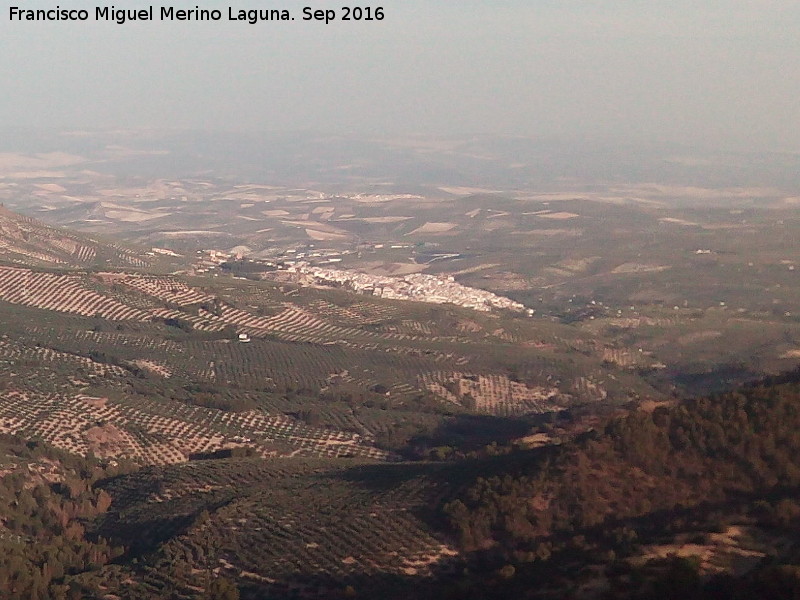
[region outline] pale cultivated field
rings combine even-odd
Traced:
[[[433,234],[444,233],[451,231],[458,226],[454,223],[442,222],[428,222],[405,235]]]
[[[467,187],[441,187],[440,185],[439,189],[453,195],[464,196],[476,194],[484,194],[499,193],[499,191],[485,188]]]
[[[305,228],[306,235],[310,238],[317,241],[344,241],[350,238],[349,234],[324,231],[317,229]]]
[[[66,167],[82,163],[87,160],[80,156],[58,152],[37,154],[30,155],[18,153],[0,153],[0,173],[14,177],[18,176],[17,171],[29,172],[34,171],[44,171],[61,167]]]
[[[143,222],[160,218],[168,217],[171,213],[148,213],[143,211],[129,210],[107,210],[105,213],[106,217],[115,220],[125,222]]]
[[[57,193],[61,193],[66,192],[66,188],[54,183],[48,184],[36,184],[36,188],[46,192]]]
[[[685,220],[677,218],[668,217],[664,217],[659,219],[660,222],[666,223],[677,224],[685,226],[699,226],[699,223]]]
[[[537,215],[540,218],[555,220],[566,220],[576,218],[581,216],[575,213],[565,212],[555,212],[553,213],[549,213]]]
[[[618,274],[632,274],[636,273],[659,272],[667,270],[671,268],[670,266],[645,264],[630,262],[628,263],[623,263],[612,270],[611,273]]]
[[[373,217],[365,217],[361,218],[350,216],[345,218],[344,216],[341,218],[335,219],[335,221],[359,221],[374,224],[388,224],[401,222],[412,219],[414,217],[404,216],[395,216]]]
[[[521,235],[535,237],[551,237],[555,236],[568,237],[573,237],[582,235],[582,230],[578,229],[533,229],[535,230],[517,231],[512,231],[509,235]]]
[[[372,275],[391,276],[399,276],[422,272],[426,270],[429,265],[411,263],[389,262],[373,261],[361,265],[359,270]]]

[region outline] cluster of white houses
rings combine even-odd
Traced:
[[[299,283],[344,287],[360,293],[395,299],[412,300],[433,303],[449,303],[481,311],[489,311],[493,309],[504,309],[519,312],[533,313],[521,303],[485,290],[473,288],[457,283],[452,276],[438,276],[419,273],[396,277],[372,275],[355,271],[316,266],[301,262],[286,269],[295,275],[295,279]]]

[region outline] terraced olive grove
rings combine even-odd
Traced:
[[[269,186],[212,170],[155,180],[114,170],[116,140],[57,173],[9,173],[0,183],[0,200],[50,222],[76,226],[83,234],[0,209],[0,496],[0,597],[69,600],[337,599],[544,598],[784,598],[797,591],[797,467],[793,464],[796,376],[763,380],[793,368],[799,356],[795,167],[780,187],[750,184],[744,172],[737,188],[699,177],[696,187],[604,179],[591,185],[558,176],[541,189],[506,165],[501,184],[448,185],[439,174],[414,185],[355,175],[372,157],[344,164],[336,149],[329,172]],[[462,180],[497,151],[480,140],[447,143],[444,153],[408,139],[403,150],[391,150],[401,172],[414,153],[463,166]],[[760,380],[764,384],[724,396],[684,400]],[[503,156],[516,164],[523,143]]]

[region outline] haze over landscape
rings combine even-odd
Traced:
[[[800,67],[796,46],[800,7],[790,0],[751,1],[747,0],[620,2],[577,2],[521,1],[444,3],[412,0],[386,6],[387,16],[382,22],[302,22],[299,1],[266,7],[261,3],[243,2],[232,7],[293,9],[297,21],[245,24],[233,22],[67,23],[11,22],[2,14],[0,50],[6,58],[0,66],[6,90],[0,102],[0,116],[7,125],[67,129],[128,128],[307,131],[366,134],[518,134],[540,138],[624,142],[660,141],[725,150],[798,151]],[[210,0],[200,7],[227,9],[228,4]],[[97,5],[77,0],[69,6],[91,8]],[[147,6],[144,2],[127,2],[125,8]],[[48,6],[39,0],[25,3],[31,7]]]
[[[800,595],[800,107],[800,5],[786,1],[612,1],[394,2],[390,5],[220,3],[153,5],[128,1],[122,9],[75,0],[58,22],[45,20],[55,4],[34,0],[0,10],[0,405],[0,598],[11,600],[269,600],[390,599],[780,600]],[[195,9],[186,21],[168,16]],[[219,9],[218,21],[197,17]]]

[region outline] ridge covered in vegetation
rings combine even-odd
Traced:
[[[69,584],[70,577],[82,572],[99,569],[122,553],[123,548],[111,545],[105,538],[87,534],[86,524],[109,509],[112,500],[108,493],[95,485],[99,480],[128,471],[132,467],[117,463],[105,463],[72,455],[38,442],[24,440],[14,436],[0,435],[0,558],[0,597],[10,600],[74,599],[82,597],[75,586]]]
[[[500,443],[470,453],[458,447],[449,461],[381,464],[345,459],[263,459],[256,457],[207,458],[184,465],[154,466],[124,475],[124,467],[68,457],[39,445],[4,438],[6,460],[12,463],[3,478],[5,543],[3,588],[10,598],[103,598],[107,596],[196,599],[240,594],[242,598],[321,598],[382,596],[388,598],[788,598],[800,588],[800,464],[800,379],[796,372],[781,379],[649,411],[638,410],[557,444],[535,449]],[[564,430],[566,417],[543,428]]]
[[[518,597],[546,597],[554,588],[586,596],[591,587],[597,597],[691,597],[704,598],[785,597],[800,590],[799,509],[797,494],[800,484],[800,386],[796,373],[778,380],[719,395],[687,401],[675,407],[636,412],[610,421],[600,430],[592,430],[562,447],[514,453],[475,467],[481,475],[443,507],[443,513],[463,549],[480,558],[476,564],[497,566],[507,577],[516,572],[517,583],[504,582],[499,588]],[[742,528],[762,539],[758,549],[749,548],[750,570],[715,556],[714,535],[731,531],[742,539]],[[733,587],[728,580],[738,569],[744,577]],[[681,590],[661,593],[680,583]]]

